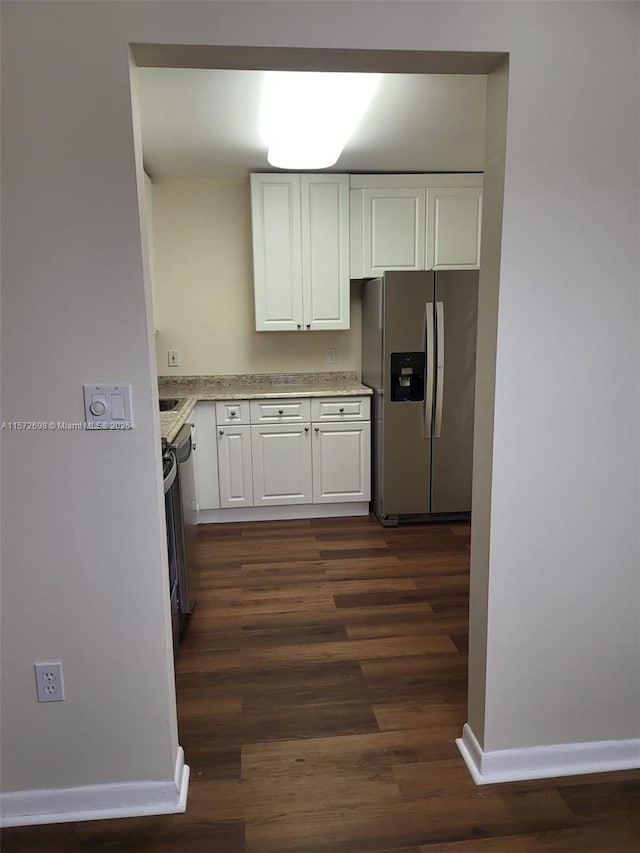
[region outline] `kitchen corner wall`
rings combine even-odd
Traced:
[[[352,284],[351,331],[321,332],[255,332],[249,177],[238,179],[154,179],[152,190],[157,371],[161,375],[222,374],[354,370],[360,373],[360,318],[359,285]],[[179,352],[179,368],[168,368],[167,353],[170,349]],[[327,347],[336,347],[337,364],[326,364]]]

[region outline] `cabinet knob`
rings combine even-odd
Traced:
[[[340,407],[339,410],[340,413],[344,413],[344,407]]]
[[[222,435],[224,434],[224,430],[219,430],[219,434]]]
[[[236,415],[236,411],[231,411],[230,414],[231,417],[235,417]]]
[[[305,426],[304,430],[306,431],[304,432],[309,432],[309,427],[307,426]]]
[[[283,415],[283,409],[279,409],[278,412],[279,415]]]
[[[301,328],[301,324],[297,324],[297,328],[299,329]]]
[[[310,329],[311,325],[310,323],[308,324],[306,324],[306,328],[309,329]]]
[[[314,429],[317,434],[320,430],[320,428],[316,426]]]

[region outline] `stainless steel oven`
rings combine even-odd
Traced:
[[[162,457],[168,558],[172,627],[174,650],[178,645],[180,633],[179,587],[179,572],[180,552],[182,548],[180,498],[178,478],[178,463],[175,451],[167,446],[163,439]]]
[[[188,423],[182,427],[170,446],[176,455],[178,466],[178,487],[179,491],[181,548],[179,552],[178,571],[178,591],[181,625],[183,630],[186,618],[194,609],[196,599],[198,579],[197,540],[197,507],[193,463],[193,455],[192,424]]]

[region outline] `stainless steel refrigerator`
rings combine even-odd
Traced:
[[[404,520],[464,515],[471,511],[471,500],[478,280],[478,271],[429,271],[425,272],[388,272],[381,278],[364,282],[362,310],[362,379],[374,391],[372,404],[373,458],[373,510],[384,525],[394,525]]]

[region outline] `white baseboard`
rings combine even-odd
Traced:
[[[21,791],[0,794],[0,826],[5,827],[82,821],[178,813],[186,811],[187,796],[190,770],[184,761],[184,750],[179,746],[176,760],[175,779],[165,781],[145,781],[84,786],[84,787]]]
[[[640,738],[623,740],[561,744],[484,752],[467,722],[463,728],[463,737],[456,740],[457,746],[476,784],[490,784],[535,779],[587,774],[640,768]]]
[[[369,514],[369,502],[342,502],[340,503],[314,504],[297,504],[277,506],[264,506],[240,508],[230,508],[207,510],[198,510],[198,524],[252,521],[299,519],[356,516],[364,516]]]

